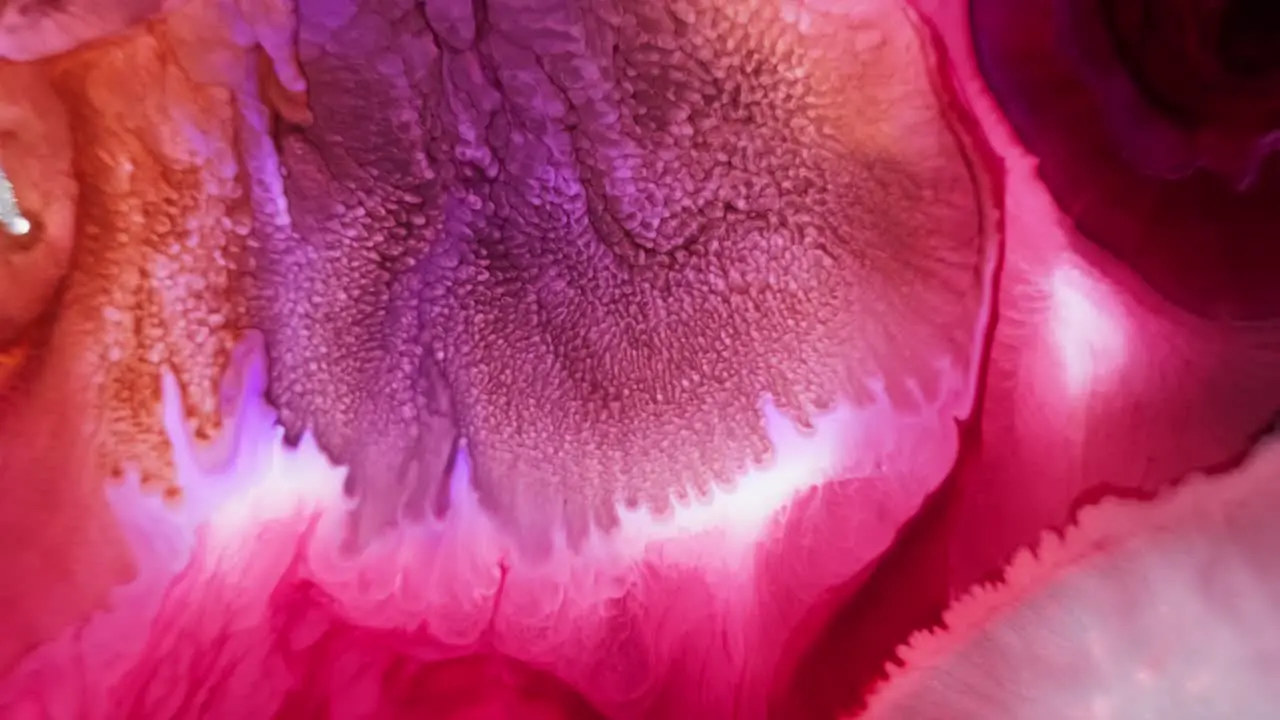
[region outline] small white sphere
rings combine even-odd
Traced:
[[[19,236],[26,235],[31,229],[31,222],[20,215],[8,220],[5,224],[7,230],[10,234]]]

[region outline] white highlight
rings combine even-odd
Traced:
[[[24,217],[20,215],[12,218],[8,218],[5,222],[6,229],[10,234],[20,236],[26,235],[31,230],[31,222]]]
[[[1084,392],[1106,376],[1122,366],[1127,356],[1127,341],[1123,307],[1101,280],[1076,264],[1064,264],[1054,270],[1051,280],[1051,333],[1059,352],[1064,371],[1063,376],[1068,390],[1074,395]]]
[[[770,400],[763,403],[766,430],[774,448],[773,458],[767,465],[750,469],[738,479],[732,490],[714,486],[709,496],[676,503],[674,511],[656,518],[646,509],[620,511],[624,536],[636,543],[694,537],[710,531],[748,547],[759,539],[766,523],[798,495],[831,479],[840,469],[850,437],[857,425],[856,411],[848,404],[841,404],[832,410],[814,418],[812,430],[801,429],[781,413]]]
[[[26,235],[32,228],[30,221],[22,215],[17,203],[15,190],[4,171],[0,168],[0,224],[4,225],[6,231],[10,234],[19,236]]]

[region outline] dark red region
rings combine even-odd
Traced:
[[[1280,77],[1273,66],[1256,57],[1247,82],[1229,71],[1257,53],[1257,33],[1280,33],[1266,13],[1257,13],[1250,32],[1237,27],[1251,3],[1144,3],[1139,0],[1056,2],[1049,0],[974,0],[971,5],[972,33],[979,69],[1021,142],[1039,161],[1039,174],[1067,217],[1080,231],[1081,251],[1099,248],[1164,297],[1195,314],[1212,319],[1260,320],[1280,315],[1280,247],[1275,232],[1280,225],[1280,167],[1271,150],[1280,121]],[[1221,7],[1216,48],[1195,44],[1193,31],[1175,22],[1177,16]]]

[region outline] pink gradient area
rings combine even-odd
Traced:
[[[975,589],[945,613],[946,630],[915,635],[901,654],[903,666],[892,668],[890,680],[872,696],[865,718],[964,719],[971,718],[1272,718],[1280,699],[1275,679],[1280,673],[1280,554],[1280,438],[1266,440],[1238,470],[1212,477],[1194,477],[1152,501],[1109,499],[1085,509],[1064,534],[1049,533],[1034,550],[1021,551],[1007,570],[1005,582]]]
[[[1160,298],[1124,266],[1079,235],[1036,177],[1036,161],[1020,147],[981,80],[974,64],[963,3],[917,0],[916,5],[931,21],[951,54],[953,70],[991,142],[1004,157],[1007,173],[1007,242],[995,325],[973,449],[957,469],[950,558],[949,584],[958,590],[991,573],[1018,548],[1033,543],[1043,528],[1064,526],[1076,505],[1104,491],[1150,492],[1200,469],[1236,462],[1269,424],[1280,400],[1280,322],[1215,323],[1188,316]]]
[[[955,422],[935,407],[908,418],[882,402],[863,409],[839,403],[802,429],[764,402],[775,457],[738,480],[737,488],[683,501],[663,517],[627,510],[616,534],[592,538],[585,549],[533,565],[490,521],[470,489],[465,453],[451,478],[451,511],[445,519],[397,529],[355,554],[344,541],[351,501],[342,494],[343,468],[333,467],[310,439],[290,449],[262,397],[266,374],[261,342],[253,338],[238,349],[224,384],[225,411],[233,420],[218,440],[198,445],[184,429],[175,382],[165,380],[166,419],[187,501],[175,510],[129,484],[111,490],[109,500],[133,550],[139,575],[85,624],[34,651],[0,686],[4,718],[385,718],[430,716],[443,718],[762,717],[798,639],[831,611],[830,598],[888,547],[894,534],[951,467],[958,450]]]
[[[931,24],[950,54],[950,68],[987,136],[1006,162],[1006,247],[984,384],[973,422],[963,435],[960,459],[943,491],[913,520],[852,601],[842,606],[795,669],[796,692],[775,707],[780,716],[802,717],[824,708],[857,708],[866,689],[881,673],[884,659],[914,630],[936,624],[950,601],[978,582],[996,579],[1015,552],[1036,542],[1045,528],[1064,528],[1079,505],[1110,493],[1145,496],[1197,470],[1236,463],[1267,425],[1280,402],[1280,323],[1211,323],[1186,315],[1158,297],[1122,265],[1078,236],[1036,176],[1036,161],[1019,146],[975,68],[963,3],[921,0],[914,3]]]

